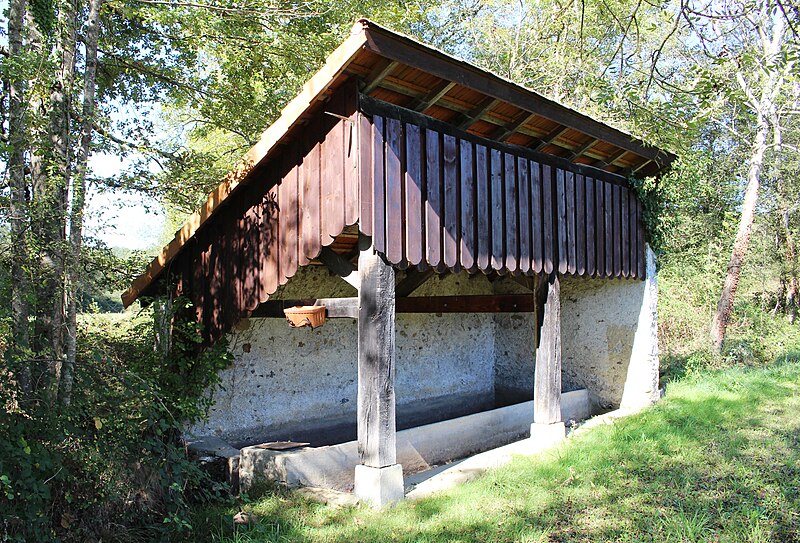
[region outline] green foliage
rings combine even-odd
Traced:
[[[168,313],[165,318],[174,325],[169,352],[154,349],[161,321],[151,309],[137,314],[82,315],[79,360],[72,400],[69,406],[54,405],[50,397],[19,405],[19,393],[8,372],[1,372],[0,396],[8,415],[0,418],[0,506],[4,537],[12,541],[167,540],[185,536],[193,530],[188,515],[191,505],[225,496],[224,486],[209,480],[196,463],[189,461],[179,438],[185,423],[204,417],[209,402],[203,391],[217,383],[217,370],[229,362],[224,343],[213,349],[200,350],[200,329]],[[185,301],[179,299],[174,306],[183,316],[191,309]]]

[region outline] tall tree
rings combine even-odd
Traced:
[[[94,120],[99,30],[99,15],[102,5],[102,0],[90,0],[86,36],[84,40],[85,50],[85,61],[82,114],[76,171],[72,178],[69,220],[69,230],[70,252],[67,262],[68,272],[66,278],[68,303],[66,337],[67,351],[59,385],[58,398],[63,403],[69,405],[73,386],[77,347],[77,303],[78,287],[80,275],[83,238],[83,221],[86,191],[86,179],[88,160],[90,154]]]
[[[23,47],[23,29],[26,16],[26,0],[11,0],[9,7],[8,33],[10,58],[18,62],[8,67],[6,84],[9,96],[8,119],[8,135],[9,149],[7,161],[11,194],[9,216],[11,235],[11,276],[15,287],[12,291],[12,319],[14,347],[12,351],[18,362],[18,380],[23,393],[29,393],[32,386],[31,368],[24,360],[29,344],[29,333],[28,322],[30,306],[27,297],[28,279],[26,273],[27,254],[26,245],[27,213],[27,187],[25,177],[24,153],[26,144],[25,125],[25,84],[20,60]]]
[[[710,68],[703,74],[710,77],[713,85],[722,85],[724,97],[740,107],[749,122],[744,126],[752,137],[740,217],[723,286],[711,326],[711,335],[714,349],[721,351],[732,312],[736,293],[747,252],[756,211],[763,167],[766,153],[772,147],[780,145],[782,126],[788,113],[783,94],[800,83],[795,72],[799,44],[787,36],[787,25],[793,25],[798,13],[785,10],[781,3],[775,0],[763,0],[758,2],[730,2],[686,9],[686,17],[695,30],[706,55],[712,57],[715,65],[724,69],[716,73]]]

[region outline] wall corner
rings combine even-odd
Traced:
[[[646,255],[646,275],[643,286],[642,301],[622,398],[620,408],[626,410],[639,410],[656,402],[659,397],[659,366],[657,306],[658,292],[656,262],[655,254],[648,244],[645,249]]]

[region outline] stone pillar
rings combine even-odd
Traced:
[[[543,441],[550,443],[563,439],[565,435],[565,428],[561,414],[561,327],[560,282],[557,273],[552,273],[546,280],[547,293],[540,339],[536,351],[534,394],[534,422],[531,427],[531,440],[539,444]]]
[[[395,270],[378,255],[370,243],[367,247],[362,247],[359,257],[358,272],[360,277],[358,332],[358,383],[357,406],[358,444],[360,465],[356,466],[354,492],[361,499],[379,508],[398,501],[404,497],[402,466],[396,462],[396,435],[394,383],[395,373]]]
[[[655,254],[647,244],[646,249],[646,276],[643,286],[642,301],[633,343],[628,371],[621,401],[620,408],[634,411],[653,404],[659,397],[659,362],[657,328],[657,279]]]

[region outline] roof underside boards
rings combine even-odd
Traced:
[[[309,80],[298,96],[285,107],[280,116],[267,130],[256,145],[244,156],[241,163],[208,198],[206,204],[185,223],[174,239],[135,281],[123,297],[124,305],[129,305],[155,281],[208,220],[230,197],[249,185],[254,185],[255,191],[267,191],[275,161],[291,146],[303,141],[309,123],[324,110],[330,111],[328,101],[344,83],[357,84],[365,95],[418,112],[476,136],[523,147],[577,164],[590,165],[608,172],[643,176],[656,173],[669,165],[674,156],[646,145],[617,130],[598,122],[494,75],[362,19],[355,25],[351,36],[329,56],[323,68]],[[342,202],[345,223],[351,224],[356,204],[352,199],[352,193],[342,193],[348,202]]]

